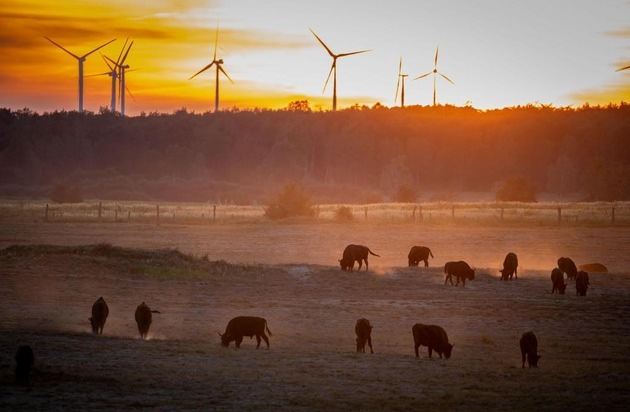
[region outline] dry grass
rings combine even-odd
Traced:
[[[99,409],[125,410],[139,408],[209,410],[402,410],[434,408],[460,410],[625,410],[630,399],[630,263],[627,251],[630,228],[435,228],[424,230],[408,224],[234,225],[198,227],[92,224],[19,224],[0,224],[1,246],[20,245],[0,252],[0,410]],[[548,269],[560,254],[573,256],[578,264],[596,259],[607,265],[612,273],[591,275],[592,286],[586,298],[576,296],[571,282],[565,296],[552,295]],[[255,350],[255,341],[245,340],[240,350],[221,348],[218,336],[230,318],[239,315],[266,316],[272,333],[270,350]],[[419,360],[414,358],[411,327],[415,322],[442,324],[455,346],[451,360],[428,359],[424,346]],[[370,257],[370,272],[341,273],[335,261],[350,238],[362,240],[383,257]],[[31,391],[11,386],[14,350],[23,342],[33,346],[37,360]],[[445,286],[441,264],[458,255],[478,266],[478,277],[464,287]],[[539,370],[521,369],[518,339],[528,329],[537,333],[542,357]],[[88,319],[91,304],[102,294],[111,307],[103,337],[91,336]],[[140,341],[132,313],[141,300],[163,313],[155,315],[149,341]],[[373,325],[374,355],[355,353],[354,324],[359,317],[367,317]],[[506,249],[517,251],[522,262],[518,281],[499,282],[497,269]],[[408,244],[429,244],[435,256],[429,268],[405,268]]]

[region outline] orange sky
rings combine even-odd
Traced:
[[[340,108],[356,103],[393,105],[399,57],[403,56],[404,71],[409,74],[406,85],[406,104],[431,104],[433,82],[430,77],[416,81],[410,79],[432,70],[436,45],[440,46],[438,69],[455,82],[455,86],[438,78],[438,103],[490,108],[540,102],[559,106],[630,101],[630,70],[615,73],[615,69],[630,64],[630,3],[624,0],[596,1],[565,0],[516,2],[495,0],[426,2],[394,0],[378,5],[357,1],[339,1],[239,0],[160,0],[143,3],[130,0],[63,1],[5,0],[0,4],[0,52],[3,62],[0,68],[0,107],[29,108],[39,111],[77,110],[77,61],[44,39],[46,35],[79,56],[114,38],[118,40],[101,50],[115,60],[127,36],[135,41],[127,60],[134,71],[127,74],[127,85],[136,99],[127,98],[127,114],[156,111],[169,113],[184,107],[201,113],[214,107],[214,69],[187,80],[212,60],[216,26],[220,22],[218,54],[234,83],[221,79],[221,108],[284,107],[292,100],[308,99],[312,107],[330,110],[332,87],[321,93],[332,60],[309,31],[311,27],[336,54],[371,48],[371,52],[343,58],[338,61],[338,96]],[[84,107],[94,112],[109,105],[111,80],[107,75],[84,78]],[[86,59],[85,75],[101,73],[108,70],[97,52]]]

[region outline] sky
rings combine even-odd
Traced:
[[[221,109],[282,108],[296,100],[308,100],[312,109],[330,110],[332,106],[332,82],[322,91],[333,60],[309,30],[313,30],[335,54],[367,49],[371,51],[338,59],[338,107],[381,104],[394,107],[399,61],[403,60],[406,105],[432,105],[433,75],[417,80],[412,79],[433,70],[436,49],[439,45],[438,70],[455,83],[437,77],[437,103],[489,109],[531,104],[549,104],[560,106],[630,102],[630,70],[615,71],[630,64],[630,0],[439,0],[376,0],[189,0],[92,0],[3,0],[0,4],[0,107],[39,111],[74,110],[78,108],[78,61],[46,40],[45,35],[77,55],[82,55],[111,40],[117,40],[88,56],[84,65],[84,109],[97,112],[111,103],[111,78],[106,75],[91,76],[109,71],[99,52],[116,60],[127,37],[134,42],[126,61],[133,70],[127,74],[126,84],[133,97],[126,96],[126,112],[130,115],[155,112],[170,113],[183,108],[200,113],[214,109],[215,68],[189,78],[211,62],[219,25],[217,57],[224,60],[223,68],[234,82],[220,76],[220,105]]]

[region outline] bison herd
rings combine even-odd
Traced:
[[[572,259],[562,256],[557,262],[557,267],[551,271],[552,293],[564,294],[566,289],[565,274],[567,280],[575,280],[576,292],[577,296],[585,296],[590,285],[587,270],[595,272],[607,272],[606,267],[598,263],[584,264],[578,269]],[[232,341],[238,349],[244,337],[256,337],[258,350],[262,339],[270,348],[269,339],[265,332],[272,336],[266,320],[260,317],[246,316],[238,316],[229,321],[223,334],[219,333],[222,345],[228,347]],[[446,331],[440,326],[417,323],[412,326],[415,356],[419,358],[419,346],[427,346],[430,359],[434,351],[442,358],[450,359],[454,345],[450,343]],[[339,261],[342,271],[352,271],[356,261],[360,270],[364,262],[368,271],[368,254],[379,257],[366,246],[350,244],[344,249],[342,257]],[[16,363],[15,382],[20,385],[28,385],[30,371],[34,363],[34,356],[32,348],[26,344],[18,347],[15,357]],[[461,282],[464,287],[466,280],[475,280],[475,272],[466,261],[449,261],[444,264],[445,286],[449,281],[453,286],[453,276],[456,279],[455,287]],[[536,367],[540,358],[538,351],[538,343],[536,335],[532,331],[523,333],[519,341],[523,368],[527,360],[529,367]],[[109,308],[103,297],[99,297],[92,306],[89,319],[93,334],[102,334],[109,312]],[[161,313],[142,302],[135,310],[135,318],[141,339],[146,339],[153,320],[153,313]],[[366,344],[373,354],[371,334],[373,328],[368,319],[362,318],[355,323],[356,343],[356,351],[364,353]],[[413,246],[408,255],[408,267],[418,267],[421,260],[427,268],[429,257],[434,258],[431,249],[425,246]],[[505,257],[500,279],[505,281],[517,279],[518,257],[511,251]]]

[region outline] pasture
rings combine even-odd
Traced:
[[[625,410],[630,399],[630,228],[606,226],[560,226],[421,225],[397,222],[311,223],[243,223],[208,225],[175,225],[13,221],[1,220],[0,231],[0,408],[4,410],[85,409],[310,410],[405,410],[425,408],[464,410]],[[564,296],[552,295],[549,274],[559,256],[571,256],[577,264],[599,262],[608,266],[609,274],[591,274],[591,286],[586,297],[577,297],[571,281]],[[265,316],[272,332],[270,349],[255,350],[255,340],[245,339],[240,350],[220,347],[218,334],[232,317],[240,315]],[[455,345],[451,360],[428,359],[426,346],[420,348],[420,360],[414,357],[411,327],[416,322],[442,325]],[[36,361],[30,389],[12,386],[15,349],[26,342],[34,348]],[[382,257],[369,256],[370,271],[341,272],[337,263],[345,244],[365,244]],[[462,287],[444,286],[443,262],[464,259],[477,269],[477,278]],[[522,369],[518,342],[523,331],[535,331],[542,357],[538,369]],[[374,354],[355,354],[354,322],[362,316],[372,321]],[[88,320],[91,304],[102,295],[111,310],[102,336],[92,336]],[[157,310],[147,341],[141,341],[133,318],[135,307],[143,301]],[[429,268],[407,268],[406,255],[412,245],[429,245],[434,255]],[[518,253],[519,281],[500,282],[498,270],[508,251]]]

